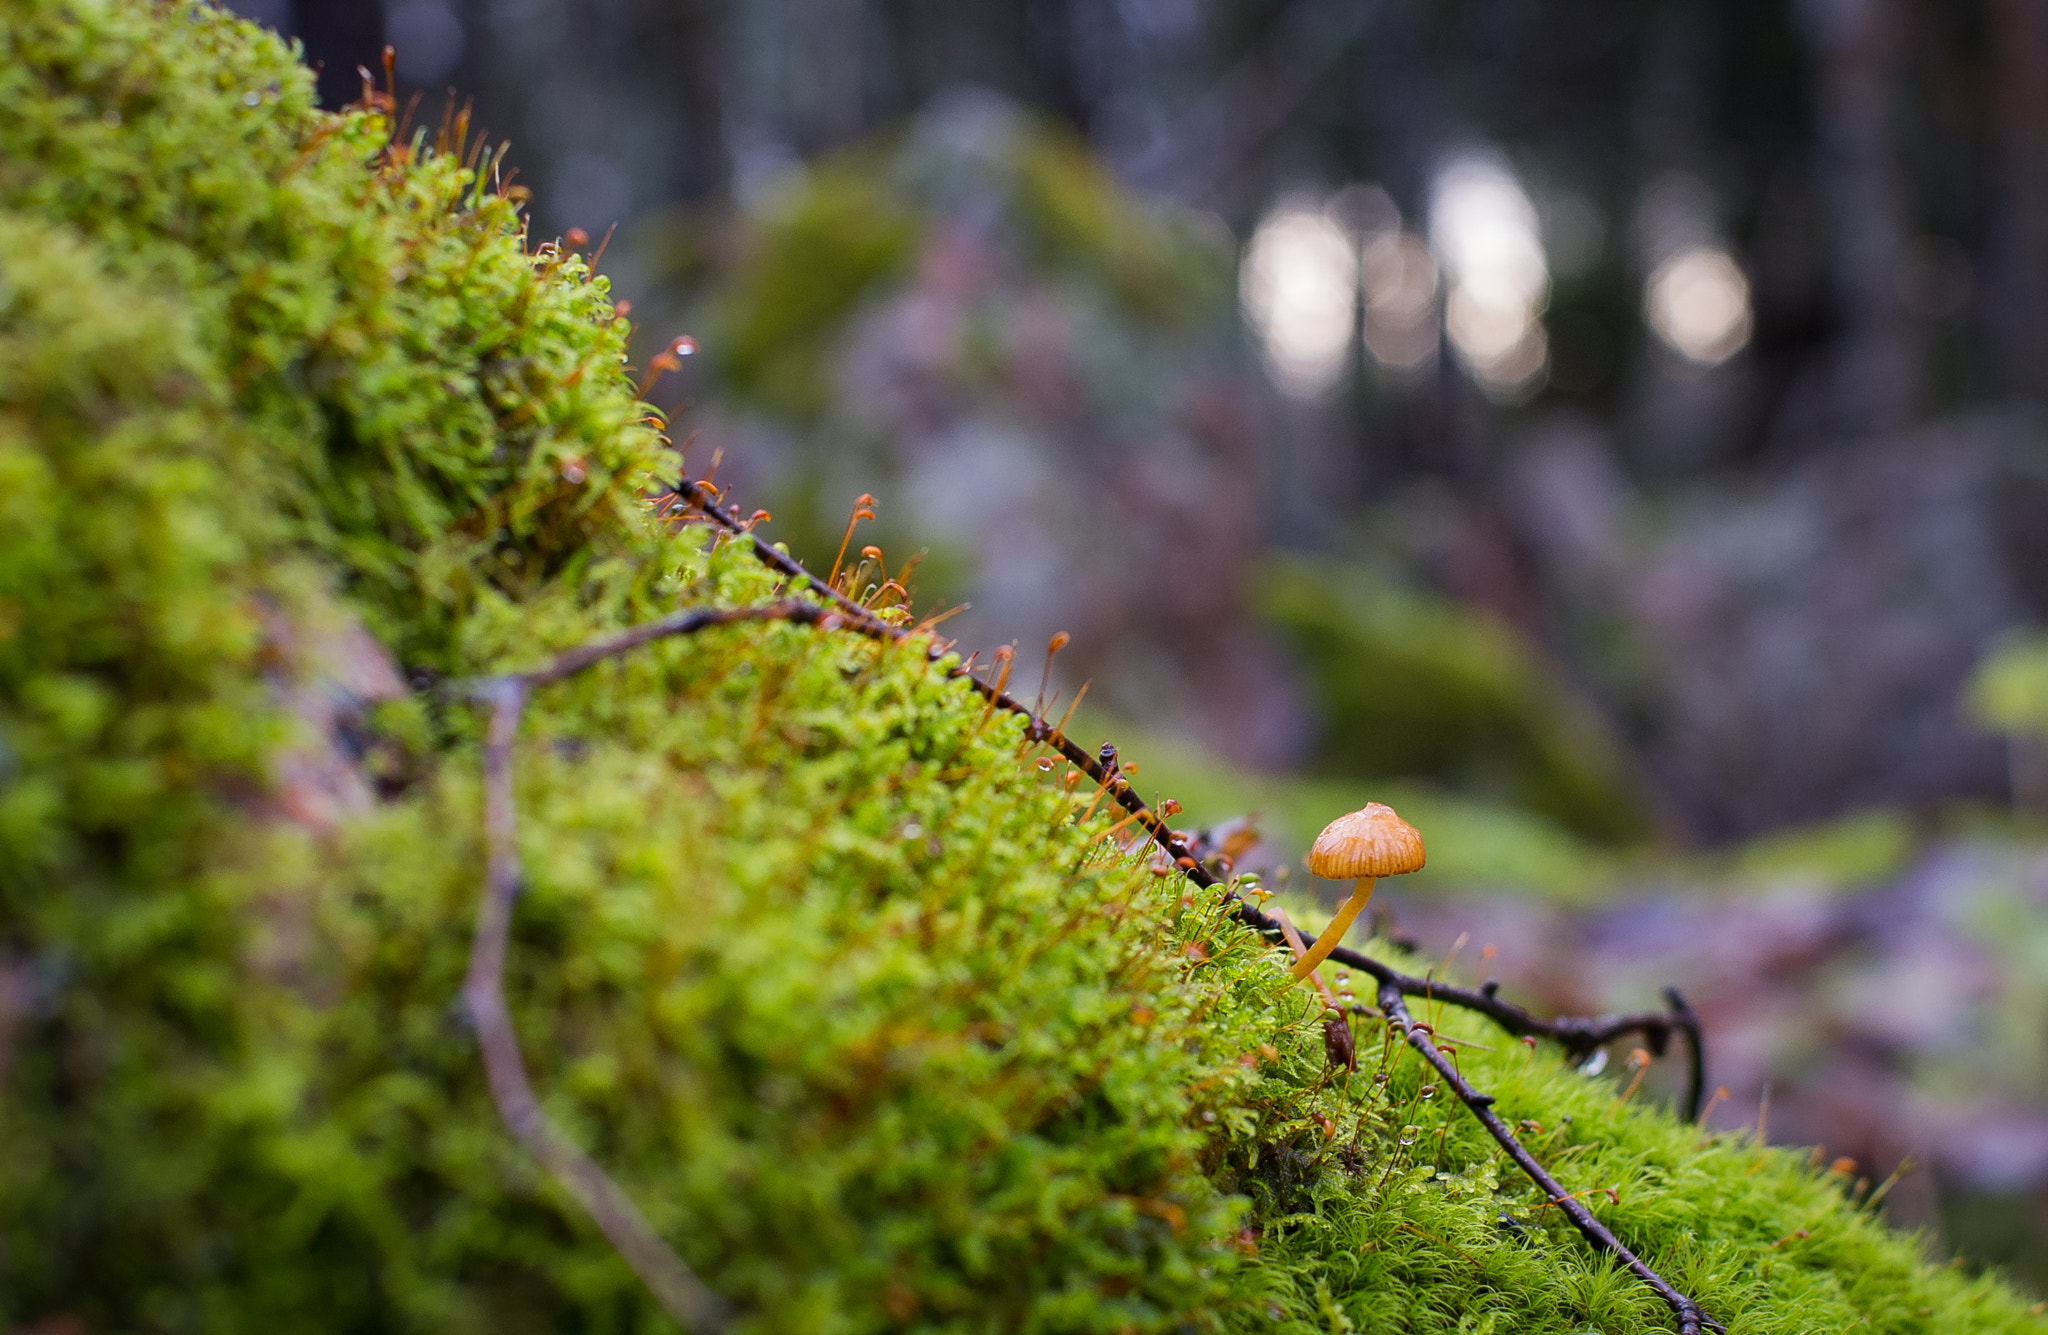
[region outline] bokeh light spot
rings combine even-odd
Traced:
[[[1450,284],[1444,326],[1457,358],[1488,396],[1499,401],[1519,401],[1538,389],[1547,363],[1547,345],[1538,318],[1548,298],[1550,278],[1534,205],[1514,174],[1495,154],[1473,154],[1452,159],[1437,173],[1430,192],[1429,240]]]
[[[1657,266],[1646,283],[1645,310],[1652,329],[1666,345],[1690,361],[1713,366],[1730,358],[1748,342],[1753,324],[1748,281],[1731,256],[1719,247],[1703,246],[1686,250]]]
[[[1358,253],[1345,229],[1325,211],[1293,200],[1277,205],[1259,224],[1246,250],[1240,273],[1240,296],[1245,315],[1260,339],[1266,367],[1275,384],[1292,397],[1314,398],[1334,388],[1346,366],[1356,319],[1358,283]]]

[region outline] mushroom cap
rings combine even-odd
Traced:
[[[1419,832],[1384,804],[1374,802],[1332,821],[1318,836],[1307,858],[1310,873],[1328,879],[1393,876],[1413,872],[1425,866],[1425,849]]]

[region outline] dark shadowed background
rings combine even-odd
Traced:
[[[302,40],[331,105],[353,99],[388,41],[416,122],[438,124],[451,95],[511,147],[500,168],[531,188],[534,242],[584,234],[639,327],[639,365],[688,332],[700,350],[650,389],[691,451],[801,552],[828,566],[858,494],[880,499],[848,550],[879,581],[916,552],[919,605],[969,606],[947,625],[966,648],[1018,643],[1018,680],[1035,689],[1047,636],[1072,632],[1047,693],[1091,685],[1079,730],[1119,738],[1145,778],[1205,821],[1257,810],[1277,876],[1324,820],[1366,795],[1395,799],[1430,838],[1432,866],[1381,923],[1553,1007],[1636,1006],[1676,981],[1708,1017],[1720,1124],[1754,1123],[1851,1158],[1876,1182],[1912,1157],[1887,1199],[1896,1217],[2048,1286],[2048,589],[2048,0],[1558,0],[348,0],[247,0],[235,7]]]

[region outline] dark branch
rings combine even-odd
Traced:
[[[1356,950],[1339,947],[1329,959],[1371,975],[1380,985],[1394,984],[1407,996],[1422,996],[1483,1014],[1514,1036],[1534,1035],[1556,1041],[1576,1058],[1625,1035],[1640,1034],[1654,1055],[1663,1055],[1673,1032],[1687,1040],[1689,1076],[1684,1105],[1687,1120],[1698,1119],[1704,1083],[1704,1055],[1697,1017],[1674,990],[1665,991],[1670,1011],[1630,1013],[1597,1018],[1563,1017],[1547,1020],[1496,996],[1490,988],[1470,989],[1402,973]],[[1237,918],[1272,942],[1284,941],[1282,923],[1240,899],[1146,803],[1116,769],[1113,750],[1107,764],[1072,741],[1026,705],[957,666],[952,670],[995,706],[1025,718],[1029,740],[1047,744],[1099,785],[1110,788],[1113,799],[1145,828],[1149,836],[1191,881],[1233,897]],[[914,628],[896,627],[810,573],[801,564],[754,533],[735,510],[720,506],[716,492],[701,482],[685,482],[675,494],[717,526],[750,542],[756,558],[829,601],[847,620],[848,626],[872,637],[901,640],[917,633]],[[926,652],[935,660],[944,652],[934,642]]]
[[[692,633],[710,627],[748,622],[783,621],[814,625],[834,616],[815,604],[796,600],[783,601],[747,607],[690,609],[563,652],[543,667],[518,675],[515,679],[530,687],[552,683],[585,670],[599,662],[660,639]]]
[[[688,610],[565,652],[537,670],[474,682],[472,690],[494,706],[484,753],[489,864],[463,996],[479,1034],[493,1097],[508,1127],[585,1209],[670,1315],[688,1327],[722,1329],[727,1310],[655,1233],[624,1191],[542,1112],[526,1072],[501,989],[511,920],[522,877],[517,851],[511,756],[527,693],[647,643],[720,625],[777,620],[834,630],[842,627],[883,642],[904,642],[921,632],[891,624],[761,539],[703,483],[687,482],[675,494],[719,527],[748,541],[758,559],[825,601],[823,605],[793,599],[746,608]],[[1493,1098],[1471,1088],[1406,1009],[1406,996],[1423,996],[1482,1013],[1515,1035],[1546,1035],[1578,1055],[1628,1033],[1640,1033],[1660,1053],[1673,1031],[1685,1033],[1691,1052],[1689,1109],[1696,1118],[1703,1068],[1697,1018],[1674,989],[1666,991],[1670,1012],[1544,1020],[1499,999],[1491,983],[1475,991],[1401,973],[1357,951],[1341,948],[1330,957],[1375,978],[1381,1010],[1451,1086],[1469,1110],[1595,1247],[1612,1253],[1672,1306],[1682,1335],[1698,1335],[1702,1323],[1723,1329],[1625,1247],[1541,1167],[1492,1111]],[[1027,739],[1050,746],[1105,790],[1194,883],[1227,895],[1238,919],[1271,941],[1288,940],[1288,924],[1247,903],[1144,803],[1121,773],[1112,747],[1093,757],[1028,707],[957,662],[948,668],[992,705],[1025,718]],[[930,661],[942,658],[945,649],[934,639],[923,650]]]
[[[1696,1302],[1676,1289],[1638,1257],[1540,1165],[1493,1110],[1495,1099],[1474,1089],[1436,1043],[1429,1027],[1414,1020],[1407,1009],[1403,988],[1392,982],[1382,982],[1376,997],[1389,1023],[1397,1026],[1406,1042],[1423,1056],[1495,1140],[1596,1249],[1609,1253],[1665,1300],[1677,1318],[1680,1335],[1698,1335],[1703,1325],[1719,1332],[1726,1328],[1705,1315]]]
[[[1577,1060],[1610,1042],[1632,1034],[1640,1034],[1654,1055],[1663,1056],[1673,1033],[1685,1036],[1688,1052],[1688,1082],[1683,1104],[1687,1121],[1697,1121],[1704,1077],[1703,1046],[1697,1017],[1675,988],[1664,989],[1670,1011],[1625,1013],[1600,1017],[1567,1016],[1545,1019],[1500,998],[1489,988],[1469,989],[1426,978],[1404,974],[1360,952],[1342,947],[1332,952],[1329,959],[1370,974],[1381,986],[1395,985],[1403,995],[1444,1002],[1485,1015],[1513,1036],[1531,1035],[1559,1042],[1568,1056]],[[1254,919],[1265,916],[1246,905],[1239,916],[1259,928]]]

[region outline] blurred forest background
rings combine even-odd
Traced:
[[[1207,821],[1258,812],[1265,864],[1284,876],[1321,821],[1368,796],[1394,801],[1430,838],[1431,870],[1385,895],[1393,929],[1547,1007],[1639,1006],[1676,982],[1706,1017],[1718,1125],[1754,1124],[1855,1160],[1898,1220],[2048,1288],[2048,611],[2048,0],[369,0],[238,0],[236,8],[303,40],[331,106],[355,98],[386,41],[430,125],[452,94],[511,147],[502,167],[531,188],[535,240],[586,233],[639,328],[642,365],[685,332],[701,350],[652,390],[692,452],[802,553],[827,566],[858,494],[874,493],[881,517],[855,537],[917,566],[919,604],[971,605],[948,625],[965,649],[1014,642],[1027,695],[1047,636],[1072,632],[1051,689],[1093,683],[1077,731],[1120,740],[1143,781]]]

